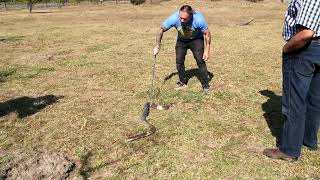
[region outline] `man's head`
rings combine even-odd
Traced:
[[[179,13],[180,17],[181,24],[182,23],[186,23],[192,19],[194,11],[193,10],[191,6],[187,5],[183,5],[180,9]]]

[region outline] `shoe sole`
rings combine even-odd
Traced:
[[[184,88],[173,88],[177,91],[186,91],[187,89],[187,87],[182,87]]]

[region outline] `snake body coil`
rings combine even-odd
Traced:
[[[144,104],[143,112],[142,113],[140,117],[140,121],[148,127],[149,131],[147,133],[145,132],[141,133],[128,137],[127,141],[132,141],[137,140],[143,138],[144,138],[153,134],[156,132],[156,127],[152,124],[146,119],[147,117],[150,113],[150,109],[151,105],[150,102],[148,102]]]

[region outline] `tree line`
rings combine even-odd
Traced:
[[[96,4],[101,3],[104,1],[115,1],[117,4],[120,0],[0,0],[0,2],[6,11],[8,9],[7,6],[9,4],[25,4],[30,13],[31,13],[35,4],[40,3],[45,4],[47,7],[47,4],[52,3],[56,3],[58,6],[60,8],[66,4],[68,3],[72,3],[76,4],[81,2],[84,1],[88,1]],[[141,4],[145,2],[145,0],[126,0],[128,1],[135,5]],[[123,1],[125,1],[125,0],[121,0]]]

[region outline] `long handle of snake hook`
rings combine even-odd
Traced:
[[[154,102],[154,84],[155,76],[156,62],[156,55],[154,55],[153,62],[152,76],[151,91],[152,89],[151,104],[155,103]]]

